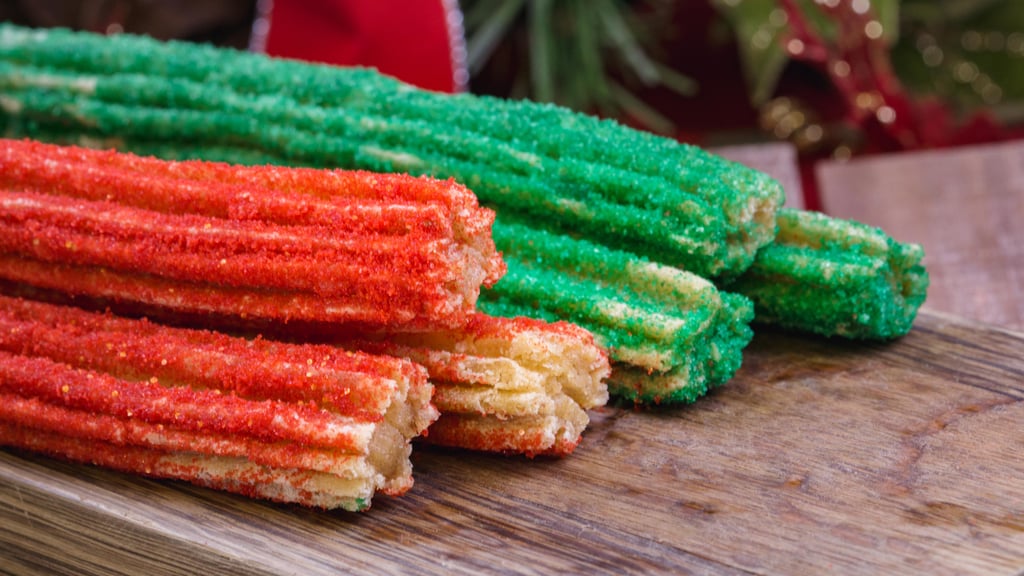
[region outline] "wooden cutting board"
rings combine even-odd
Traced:
[[[423,448],[414,453],[417,486],[402,498],[379,497],[367,513],[323,512],[257,502],[172,482],[159,482],[0,450],[0,571],[91,574],[245,573],[249,574],[426,573],[810,573],[1021,574],[1024,559],[1024,335],[923,311],[911,335],[891,344],[858,344],[762,332],[749,349],[743,369],[733,381],[691,407],[650,411],[610,408],[599,411],[577,452],[565,460],[530,460]]]

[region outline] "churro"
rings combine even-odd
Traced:
[[[479,308],[491,314],[568,320],[592,332],[597,341],[608,350],[613,365],[608,383],[611,394],[618,399],[643,404],[668,404],[692,401],[731,378],[742,362],[742,350],[753,336],[749,325],[754,309],[745,297],[718,290],[711,282],[696,275],[583,240],[536,229],[523,222],[499,217],[494,227],[495,242],[506,255],[507,274],[492,289],[483,291]]]
[[[416,334],[391,334],[386,339],[348,341],[344,345],[364,350],[409,358],[426,367],[436,390],[434,400],[441,413],[439,420],[431,426],[425,441],[439,445],[478,450],[529,455],[565,456],[575,449],[589,421],[587,410],[604,405],[609,397],[605,380],[610,369],[607,356],[586,330],[565,322],[547,322],[526,318],[504,318],[477,314],[462,329]]]
[[[489,233],[494,213],[478,206],[472,194],[455,183],[398,175],[271,167],[244,168],[204,162],[173,163],[130,155],[4,139],[0,143],[0,278],[73,294],[160,307],[169,312],[205,313],[264,319],[322,321],[365,329],[388,328],[414,330],[460,325],[473,310],[481,285],[495,282],[504,268]]]
[[[327,346],[287,344],[258,338],[249,340],[208,331],[177,328],[63,306],[0,296],[0,444],[161,478],[173,478],[253,496],[323,508],[365,509],[376,492],[399,495],[411,488],[410,442],[438,418],[425,370],[411,361],[347,351]]]
[[[921,245],[897,243],[883,231],[854,221],[833,218],[820,213],[783,209],[778,216],[779,232],[775,241],[759,253],[752,268],[726,287],[750,297],[755,304],[757,322],[828,336],[838,335],[852,338],[891,339],[904,335],[910,330],[919,308],[926,298],[929,276],[922,262],[924,254]]]

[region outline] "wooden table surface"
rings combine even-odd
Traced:
[[[926,251],[925,262],[932,278],[926,308],[953,313],[983,322],[1024,331],[1024,140],[1007,143],[934,151],[891,154],[854,160],[846,163],[828,162],[818,165],[817,176],[824,211],[835,216],[855,219],[883,228],[899,241],[922,243]]]
[[[378,498],[367,513],[323,512],[257,502],[173,482],[154,481],[7,451],[0,454],[0,566],[12,572],[98,574],[244,573],[249,574],[332,574],[344,571],[429,574],[531,573],[870,574],[1021,574],[1024,563],[1024,335],[925,312],[909,336],[890,344],[859,344],[762,332],[756,337],[738,377],[692,407],[652,411],[612,408],[598,411],[577,452],[564,460],[532,460],[429,449],[414,452],[416,486],[402,498]]]

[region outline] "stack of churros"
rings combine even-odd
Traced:
[[[907,332],[928,288],[919,246],[897,244],[878,230],[783,208],[780,184],[758,172],[684,144],[554,106],[419,90],[371,70],[320,66],[192,44],[57,30],[36,31],[0,23],[0,118],[8,135],[149,154],[164,160],[30,142],[0,141],[0,280],[25,292],[42,291],[217,329],[258,329],[322,344],[281,344],[158,327],[153,324],[3,299],[1,442],[58,455],[282,500],[326,507],[364,508],[375,490],[400,492],[408,487],[408,444],[437,416],[426,441],[449,446],[530,455],[566,455],[579,443],[591,409],[612,397],[638,404],[690,403],[737,372],[754,320],[829,335],[891,339]]]
[[[411,486],[410,443],[439,418],[428,377],[439,382],[438,404],[448,411],[431,441],[454,447],[528,454],[565,455],[573,450],[589,420],[585,411],[606,402],[608,359],[585,330],[563,324],[485,317],[474,311],[481,285],[495,281],[506,269],[491,240],[492,211],[480,207],[471,193],[450,181],[334,170],[235,167],[203,162],[174,162],[26,141],[0,140],[0,278],[8,291],[60,300],[57,306],[0,295],[0,444],[276,500],[328,508],[365,509],[376,491],[399,495]],[[152,312],[157,318],[219,330],[311,330],[304,342],[285,343],[92,313],[69,305],[77,300],[110,305],[125,313]],[[313,328],[364,339],[378,354],[313,343]]]
[[[517,269],[498,285],[502,301],[516,306],[488,306],[496,314],[523,314],[543,319],[586,322],[580,309],[591,308],[598,324],[620,332],[598,335],[615,362],[616,395],[635,402],[691,401],[711,385],[727,380],[741,363],[741,350],[748,339],[749,304],[737,296],[720,294],[708,282],[681,281],[666,289],[655,288],[655,313],[634,317],[638,305],[630,292],[615,289],[621,273],[606,277],[583,274],[564,281],[605,287],[600,308],[585,301],[594,291],[564,292],[558,306],[529,306],[538,287],[578,266],[573,262],[554,264],[522,247],[546,243],[551,236],[570,238],[616,255],[629,268],[680,268],[705,277],[732,277],[746,269],[775,232],[775,213],[784,198],[779,184],[765,175],[693,147],[548,105],[424,92],[369,70],[324,67],[181,43],[163,43],[131,36],[111,38],[65,31],[31,31],[7,25],[0,36],[0,104],[11,131],[41,138],[117,147],[171,158],[194,157],[243,163],[266,163],[395,171],[456,178],[511,225],[495,225],[497,246]],[[665,326],[658,314],[674,318]]]
[[[741,363],[743,346],[750,340],[751,302],[757,321],[813,332],[871,337],[894,337],[909,330],[927,282],[923,270],[910,277],[909,293],[871,289],[873,297],[886,299],[871,310],[845,295],[847,287],[819,276],[786,262],[794,246],[787,238],[788,216],[782,217],[782,237],[774,244],[784,192],[769,176],[688,145],[548,104],[422,91],[372,70],[314,65],[205,46],[122,35],[111,37],[60,30],[37,31],[0,24],[0,113],[9,134],[135,151],[171,159],[198,158],[244,164],[273,164],[399,172],[454,179],[467,187],[499,215],[493,227],[495,243],[511,269],[481,300],[486,313],[575,322],[592,331],[613,361],[612,394],[636,403],[689,402],[731,377]],[[893,282],[904,259],[912,269],[916,247],[896,247],[886,266],[860,266],[858,290]],[[548,248],[559,241],[573,256],[556,258]],[[829,312],[806,311],[808,301],[827,305]],[[636,288],[652,275],[673,278]],[[776,280],[795,289],[770,288]],[[797,229],[814,218],[801,215]],[[604,257],[615,264],[594,267]]]

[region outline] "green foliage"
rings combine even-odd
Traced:
[[[785,14],[777,5],[777,0],[748,0],[740,2],[733,0],[714,0],[713,4],[720,11],[730,24],[736,39],[752,104],[761,105],[771,98],[788,59],[779,37],[785,32]]]
[[[666,34],[671,12],[676,3],[667,1],[639,3],[620,0],[466,0],[464,5],[469,71],[475,76],[492,64],[499,49],[513,50],[526,64],[506,72],[514,76],[511,96],[556,103],[576,110],[612,116],[627,116],[655,132],[670,133],[673,129],[672,123],[638,96],[638,91],[659,86],[682,95],[692,95],[697,87],[692,80],[659,62],[651,53]]]
[[[520,59],[515,67],[501,72],[515,77],[511,96],[561,104],[577,110],[612,116],[627,116],[652,130],[667,133],[673,129],[671,122],[644,101],[645,89],[659,85],[680,94],[691,94],[697,89],[694,81],[665,66],[652,55],[671,37],[671,14],[686,10],[690,3],[679,0],[465,0],[470,72],[476,74],[491,64],[498,49],[512,49]],[[881,24],[882,39],[890,52],[894,75],[913,95],[938,99],[963,116],[985,108],[1005,123],[1024,122],[1024,11],[1021,0],[869,0],[867,17]],[[713,5],[736,38],[751,102],[760,107],[777,96],[779,80],[794,55],[787,48],[793,37],[793,25],[779,0],[701,0]],[[861,2],[846,0],[830,9],[828,0],[794,0],[801,21],[839,56],[839,16]]]
[[[775,94],[776,88],[783,71],[790,60],[786,45],[792,36],[792,25],[779,0],[711,0],[714,6],[730,25],[735,35],[752,103],[759,106],[771,99]],[[812,33],[832,45],[837,39],[838,33],[836,22],[828,16],[826,9],[814,0],[796,0],[800,13]],[[882,25],[883,39],[890,44],[898,37],[899,0],[872,0],[870,4],[873,16]]]
[[[1020,0],[870,0],[870,16],[882,25],[883,39],[891,54],[894,76],[916,96],[936,98],[963,116],[984,108],[1005,123],[1024,122],[1024,13]],[[712,0],[713,4],[734,31],[743,64],[751,100],[756,105],[762,105],[775,96],[779,80],[791,57],[786,46],[791,37],[792,25],[778,0]],[[813,0],[796,0],[801,18],[815,35],[834,47],[837,39],[837,19],[828,15],[824,3]]]
[[[983,108],[989,110],[1003,123],[1018,123],[1024,120],[1024,11],[1019,0],[905,0],[901,3],[902,21],[902,37],[891,53],[898,77],[915,95],[939,97],[962,116]]]

